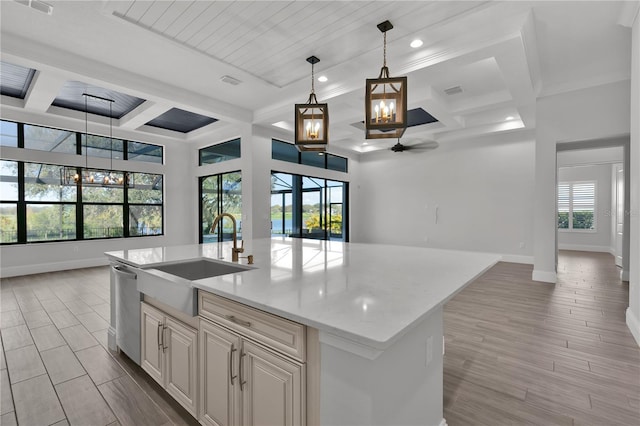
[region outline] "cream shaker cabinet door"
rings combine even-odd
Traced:
[[[267,350],[245,339],[240,355],[240,365],[239,376],[242,386],[242,425],[266,426],[271,425],[285,426],[304,425],[306,417],[304,406],[305,396],[304,365],[290,361]]]
[[[240,395],[238,355],[241,343],[240,337],[235,334],[204,320],[200,320],[199,338],[200,358],[199,365],[200,387],[200,408],[199,419],[202,424],[213,426],[235,426],[240,424]]]
[[[164,387],[163,364],[163,336],[164,314],[158,310],[146,304],[141,304],[141,367],[154,379]]]
[[[164,338],[165,374],[165,382],[166,390],[192,414],[196,416],[197,368],[197,332],[193,329],[187,327],[167,316],[165,319]]]

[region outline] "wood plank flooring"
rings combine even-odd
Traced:
[[[640,425],[640,349],[625,324],[625,311],[628,305],[628,283],[621,282],[613,257],[607,254],[569,251],[559,253],[558,281],[556,285],[531,281],[532,266],[501,262],[453,298],[444,308],[445,347],[444,370],[444,397],[445,417],[449,426],[530,424],[543,425]]]
[[[444,413],[449,426],[468,425],[640,425],[640,351],[627,328],[624,316],[628,301],[628,285],[619,281],[613,257],[605,254],[562,251],[559,260],[558,285],[531,282],[531,265],[500,263],[460,293],[445,306]],[[197,425],[196,421],[136,365],[124,355],[106,350],[109,307],[109,275],[107,267],[1,279],[0,424],[41,425],[66,424],[93,425]]]
[[[2,426],[16,424],[23,426],[68,425],[94,426],[123,425],[198,425],[196,421],[125,355],[112,352],[107,349],[107,333],[110,310],[108,267],[101,267],[0,279],[0,325],[2,349],[0,353],[0,422]]]

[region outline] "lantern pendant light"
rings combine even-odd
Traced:
[[[326,147],[328,144],[328,127],[329,123],[328,112],[328,105],[325,103],[318,103],[314,89],[314,65],[320,61],[317,57],[312,56],[306,59],[312,65],[311,82],[311,92],[307,104],[295,104],[295,145],[299,151],[313,151],[321,153],[326,151]]]
[[[407,77],[390,77],[386,61],[386,32],[394,27],[389,21],[384,21],[376,26],[384,34],[383,65],[378,78],[366,80],[365,105],[365,126],[367,139],[390,138],[401,138],[407,126]]]

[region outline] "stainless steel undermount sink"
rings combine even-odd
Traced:
[[[255,269],[250,266],[226,263],[204,258],[199,258],[161,265],[146,269],[142,269],[138,272],[137,287],[138,291],[159,301],[177,309],[191,316],[197,316],[197,291],[190,283],[195,280],[223,275]]]
[[[206,259],[197,259],[181,262],[158,266],[153,268],[188,280],[197,280],[205,278],[229,274],[249,270],[254,268],[240,265],[224,263]]]

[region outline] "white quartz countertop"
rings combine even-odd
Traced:
[[[376,349],[385,349],[433,310],[444,303],[500,259],[500,255],[460,251],[374,244],[362,244],[302,239],[272,238],[245,241],[243,257],[253,253],[255,269],[192,281],[194,287],[228,298]],[[201,258],[231,260],[231,242],[116,251],[105,253],[109,258],[140,268],[152,268],[157,265]],[[239,263],[246,264],[247,258],[241,258]]]

